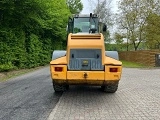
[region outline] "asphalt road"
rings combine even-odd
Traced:
[[[49,67],[45,67],[45,68],[40,69],[30,73],[17,77],[6,82],[1,82],[0,85],[0,120],[43,120],[47,119],[47,118],[54,107],[58,101],[61,95],[62,94],[55,94],[53,89],[49,71]]]

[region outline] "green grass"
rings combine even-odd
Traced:
[[[17,71],[4,72],[0,73],[4,75],[0,77],[0,82],[8,80],[8,79],[16,77],[22,75],[31,71],[33,70],[25,70],[19,71],[21,70],[15,70]]]
[[[145,65],[132,62],[121,60],[122,64],[123,67],[132,68],[146,68],[148,66],[145,66]]]
[[[15,70],[7,72],[1,72],[0,75],[0,82],[9,80],[10,78],[14,78],[21,75],[34,71],[40,68],[42,68],[47,66],[49,65],[44,65],[46,66],[41,66],[29,69],[25,69]]]

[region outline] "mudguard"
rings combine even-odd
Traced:
[[[109,57],[113,58],[117,60],[119,60],[119,56],[117,51],[105,51],[105,55]]]
[[[58,58],[62,57],[66,55],[66,51],[64,50],[54,50],[52,56],[52,60],[54,60]]]

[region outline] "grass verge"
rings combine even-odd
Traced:
[[[142,64],[132,62],[121,60],[122,64],[123,67],[132,68],[147,68],[149,67]]]
[[[44,66],[41,66],[29,69],[25,69],[15,70],[7,72],[0,72],[0,82],[5,81],[6,81],[11,78],[15,78],[16,77],[24,74],[27,73],[34,71],[40,68],[46,67],[48,65]]]

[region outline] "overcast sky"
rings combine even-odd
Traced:
[[[83,4],[83,9],[81,13],[83,14],[87,13],[85,14],[89,14],[91,11],[92,13],[94,8],[95,10],[95,5],[94,4],[99,0],[81,0]],[[117,1],[120,1],[118,0],[112,0],[112,5],[111,3],[112,11],[115,12],[116,12],[118,8],[117,7]],[[93,1],[94,3],[93,4],[88,1]],[[100,1],[101,1],[102,0],[100,0]]]

